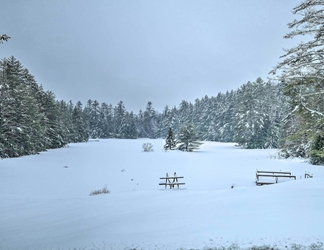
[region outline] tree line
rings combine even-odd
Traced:
[[[148,102],[145,111],[140,110],[138,114],[127,111],[122,101],[120,101],[115,108],[111,104],[101,103],[89,99],[84,110],[85,115],[88,119],[88,129],[90,138],[166,138],[170,127],[177,135],[182,125],[189,124],[194,125],[199,140],[203,140],[227,142],[236,142],[240,145],[247,148],[277,148],[279,145],[279,141],[281,130],[281,125],[280,121],[285,113],[284,97],[283,99],[281,85],[276,85],[258,78],[255,82],[249,82],[243,85],[237,90],[219,94],[215,97],[210,97],[206,96],[200,99],[196,99],[194,103],[183,100],[178,107],[169,108],[167,105],[161,113],[155,111],[152,102]]]
[[[296,19],[287,25],[292,30],[284,38],[308,35],[309,40],[285,51],[282,61],[270,72],[277,77],[272,81],[265,81],[260,78],[242,85],[240,88],[210,97],[206,96],[192,103],[184,100],[176,107],[165,107],[161,113],[154,110],[152,102],[148,102],[146,109],[136,114],[127,111],[121,100],[116,106],[89,100],[84,108],[80,101],[75,105],[71,102],[57,101],[52,91],[45,91],[36,82],[33,76],[13,57],[0,61],[0,157],[14,157],[37,153],[46,149],[62,147],[71,142],[84,142],[91,138],[165,138],[170,128],[177,134],[182,125],[187,124],[194,126],[198,139],[211,141],[234,142],[245,148],[280,148],[282,157],[300,157],[309,158],[312,164],[324,164],[324,56],[324,1],[305,0],[293,9],[293,13],[301,15],[301,19]],[[10,37],[2,36],[1,41],[7,41]]]
[[[266,82],[259,78],[254,82],[248,82],[237,90],[219,94],[215,97],[207,97],[196,99],[194,103],[183,100],[178,107],[169,108],[167,105],[162,112],[155,111],[152,102],[148,102],[144,111],[140,110],[138,114],[127,111],[122,100],[115,106],[105,103],[100,103],[96,100],[88,100],[84,108],[81,102],[75,103],[56,100],[53,92],[44,90],[42,86],[37,84],[34,77],[21,64],[14,56],[0,60],[0,157],[14,157],[36,153],[47,149],[63,147],[71,142],[84,142],[91,138],[122,138],[126,139],[147,138],[165,138],[170,127],[177,133],[183,124],[193,124],[200,140],[221,141],[228,142],[235,141],[246,148],[261,148],[278,147],[278,139],[280,135],[280,125],[279,121],[283,115],[280,88],[276,85]]]
[[[83,111],[81,103],[74,105],[71,102],[57,101],[53,92],[44,90],[42,86],[38,85],[34,77],[29,73],[28,69],[24,68],[19,61],[12,56],[11,58],[0,60],[0,157],[3,158],[34,154],[49,149],[63,147],[70,142],[83,142],[88,140],[89,136],[86,127],[87,121]]]
[[[181,128],[185,125],[193,126],[198,140],[205,141],[235,142],[245,148],[281,148],[282,155],[286,157],[293,156],[310,157],[314,152],[321,153],[319,146],[323,142],[318,139],[324,137],[320,132],[322,128],[323,98],[320,94],[316,98],[310,95],[307,101],[298,94],[303,89],[311,94],[309,86],[316,87],[320,82],[313,80],[303,84],[293,85],[282,82],[275,84],[270,81],[265,81],[260,78],[242,85],[240,88],[210,97],[206,96],[200,99],[196,99],[193,103],[183,100],[179,105],[171,108],[166,105],[162,112],[155,111],[152,102],[148,102],[146,108],[136,114],[128,111],[121,100],[116,106],[89,99],[84,107],[81,102],[75,103],[56,100],[53,92],[44,90],[14,56],[0,60],[0,157],[2,158],[33,154],[49,149],[63,147],[72,142],[86,142],[90,138],[116,138],[125,139],[148,138],[166,138],[171,127],[175,134],[181,134]],[[317,149],[311,146],[317,141]]]

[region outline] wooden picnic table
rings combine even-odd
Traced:
[[[185,183],[181,182],[180,183],[178,179],[185,178],[182,176],[176,176],[176,172],[174,172],[174,176],[170,176],[170,178],[167,172],[166,175],[166,177],[161,177],[159,178],[166,181],[158,184],[160,185],[164,185],[166,189],[168,185],[170,188],[170,189],[174,188],[175,185],[177,185],[179,189],[180,184],[181,185],[185,185]]]

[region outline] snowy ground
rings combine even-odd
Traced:
[[[270,155],[275,154],[276,150],[248,150],[237,148],[234,144],[209,142],[204,143],[198,152],[163,151],[163,140],[118,140],[113,139],[71,144],[67,148],[52,150],[33,156],[0,160],[0,249],[35,249],[83,249],[88,250],[99,249],[215,249],[232,245],[243,250],[255,246],[271,246],[277,249],[292,249],[293,244],[300,244],[301,249],[322,249],[320,242],[324,242],[324,167],[313,166],[302,161],[273,159]],[[297,176],[297,180],[281,180],[278,184],[263,186],[255,186],[255,169],[264,170],[290,171]],[[172,175],[176,171],[179,176],[184,176],[185,185],[178,189],[166,189],[158,184],[165,173]],[[106,184],[111,194],[89,196],[91,191],[103,188]],[[153,143],[154,152],[144,153],[141,146],[145,142]],[[314,179],[304,179],[305,170],[313,174]]]

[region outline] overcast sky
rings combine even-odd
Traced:
[[[71,100],[75,103],[79,100],[85,105],[88,99],[115,105],[122,100],[128,110],[137,113],[140,109],[144,110],[149,100],[157,111],[162,111],[165,106],[178,106],[182,100],[192,101],[205,96],[214,96],[218,93],[237,88],[249,81],[253,81],[260,77],[266,80],[269,72],[280,60],[280,56],[284,53],[283,48],[291,48],[297,41],[282,39],[289,30],[287,24],[297,17],[290,12],[301,2],[298,0],[132,0],[0,0],[0,34],[8,34],[12,38],[0,46],[0,58],[14,56],[22,63],[45,89],[53,91],[58,99],[67,101]]]

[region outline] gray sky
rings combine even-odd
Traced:
[[[162,111],[165,106],[178,106],[182,100],[193,101],[197,98],[201,98],[206,95],[214,97],[218,93],[237,88],[249,81],[254,81],[257,77],[268,78],[268,72],[280,61],[279,57],[284,54],[283,48],[291,48],[297,41],[282,39],[288,31],[287,23],[298,17],[291,14],[291,10],[301,2],[298,0],[132,0],[2,0],[0,4],[0,34],[8,34],[12,38],[0,46],[0,59],[14,55],[35,77],[38,83],[43,85],[44,89],[53,91],[58,99],[75,102],[79,100],[85,105],[88,99],[109,103],[116,105],[121,99],[128,110],[137,113],[140,109],[144,110],[149,100],[157,111]]]

